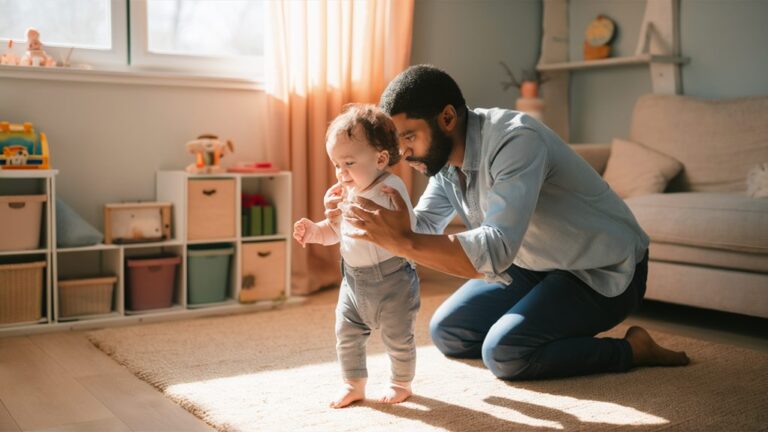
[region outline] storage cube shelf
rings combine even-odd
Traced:
[[[42,204],[39,246],[35,249],[0,250],[0,272],[14,263],[32,263],[40,278],[38,292],[19,291],[19,286],[14,282],[12,291],[6,290],[6,298],[16,298],[23,293],[26,309],[12,309],[0,318],[0,336],[34,333],[66,329],[89,328],[272,308],[276,305],[301,301],[290,295],[291,179],[290,172],[243,174],[192,175],[182,171],[159,171],[156,180],[156,201],[172,203],[172,232],[169,240],[147,243],[103,244],[82,247],[60,248],[56,246],[55,217],[55,170],[16,171],[0,170],[0,195],[36,196],[35,201]],[[175,266],[170,306],[165,300],[161,308],[136,307],[130,272],[136,268],[136,258],[175,256],[179,262]],[[243,229],[242,194],[257,194],[266,198],[274,209],[274,234],[254,235]],[[0,277],[0,298],[11,280],[17,280],[21,275],[14,273],[8,278]],[[40,319],[34,320],[36,311],[28,306],[36,301],[37,293],[40,299]],[[161,271],[154,264],[151,271]]]

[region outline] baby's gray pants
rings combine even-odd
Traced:
[[[391,361],[391,379],[396,381],[411,382],[415,373],[415,358],[414,321],[420,305],[419,292],[419,278],[411,263],[401,257],[394,257],[373,266],[354,268],[342,263],[343,277],[336,312],[337,355],[341,364],[344,379],[357,379],[367,377],[365,347],[372,329],[381,328],[381,335]]]

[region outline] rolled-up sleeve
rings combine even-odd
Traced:
[[[490,161],[489,171],[492,183],[487,196],[487,209],[481,226],[455,235],[478,273],[483,274],[486,281],[512,282],[506,271],[511,266],[522,242],[538,200],[539,193],[547,172],[547,156],[546,147],[533,130],[523,130],[509,137]]]
[[[435,177],[431,177],[428,184],[417,205],[414,209],[414,213],[416,217],[416,232],[426,234],[442,234],[444,230],[455,214],[455,210],[452,204],[446,195],[444,187]]]

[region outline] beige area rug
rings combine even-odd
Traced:
[[[694,363],[685,368],[643,368],[626,373],[542,381],[506,382],[494,378],[479,361],[457,361],[443,357],[430,342],[427,331],[428,320],[443,297],[425,297],[417,328],[418,362],[414,397],[402,404],[389,406],[367,401],[338,411],[326,407],[341,383],[335,353],[333,305],[310,305],[249,314],[91,331],[89,339],[117,361],[217,429],[228,431],[427,431],[594,430],[766,430],[768,426],[768,356],[758,352],[665,334],[653,333],[662,344],[687,351]],[[374,333],[369,344],[369,396],[387,381],[389,367],[378,333]],[[618,327],[611,334],[622,335],[624,329]]]

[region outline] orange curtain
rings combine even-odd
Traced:
[[[346,103],[359,102],[376,103],[388,82],[408,66],[410,59],[414,0],[276,0],[268,2],[265,60],[267,104],[267,156],[280,167],[293,173],[293,196],[292,221],[304,216],[318,222],[323,219],[323,196],[328,187],[335,182],[334,173],[325,150],[325,130]],[[304,249],[294,243],[292,262],[292,294],[306,294],[340,281],[338,248],[312,245]],[[395,171],[408,185],[412,185],[411,170],[399,166]]]

